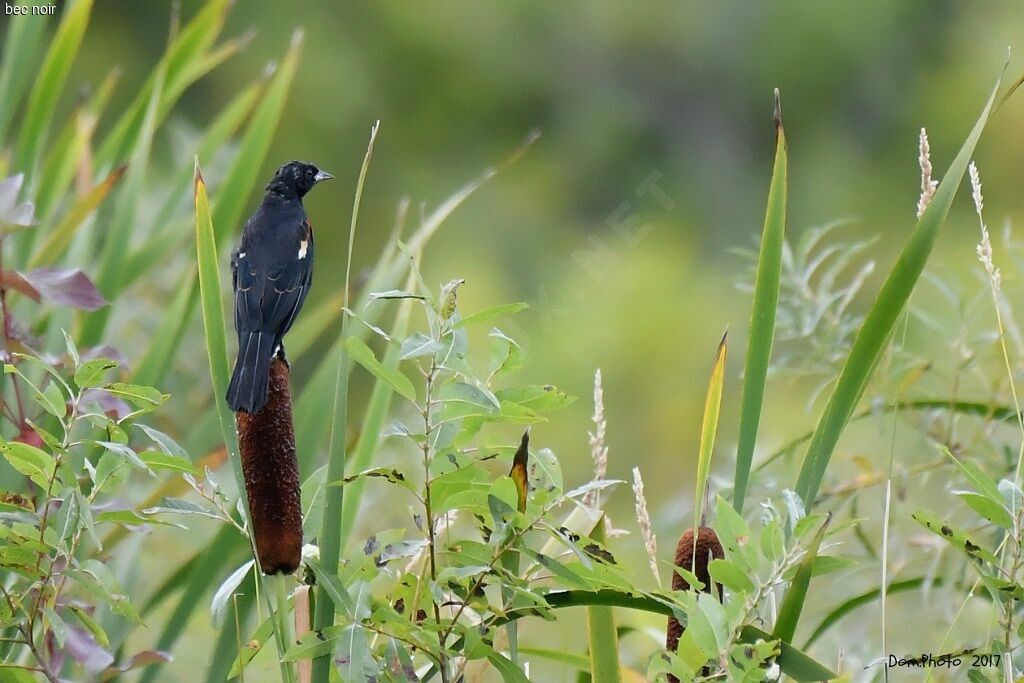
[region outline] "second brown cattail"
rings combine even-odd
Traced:
[[[703,592],[711,593],[711,579],[708,569],[709,562],[713,559],[724,558],[724,550],[714,530],[709,527],[699,527],[695,544],[693,528],[687,529],[680,539],[676,549],[675,566],[693,573],[703,585]],[[675,652],[684,628],[674,616],[668,619],[666,639],[666,649]],[[676,591],[685,591],[691,588],[689,582],[677,572],[673,572],[672,589]],[[723,589],[719,583],[717,590],[719,600],[723,600]],[[669,675],[668,680],[673,683],[678,683],[678,679]]]
[[[237,412],[236,419],[241,459],[257,555],[264,574],[293,573],[300,565],[302,544],[302,520],[299,477],[293,423],[288,364],[278,356],[271,363],[268,399],[264,407],[255,413]]]

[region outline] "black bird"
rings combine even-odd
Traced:
[[[246,224],[240,246],[232,255],[235,327],[238,335],[239,350],[226,398],[232,410],[255,414],[267,401],[270,364],[276,354],[284,358],[283,338],[292,325],[304,302],[311,284],[313,265],[313,232],[302,203],[302,197],[318,183],[334,176],[308,163],[293,161],[280,167],[268,185],[262,203]]]

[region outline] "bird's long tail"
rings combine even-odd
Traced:
[[[248,332],[240,340],[238,355],[226,397],[228,403],[233,411],[243,411],[250,414],[258,411],[267,403],[270,366],[275,353],[275,342],[271,335],[260,332]]]

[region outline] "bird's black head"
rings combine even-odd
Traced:
[[[300,199],[319,182],[332,178],[331,174],[321,170],[313,164],[297,161],[292,161],[281,166],[277,171],[267,187],[268,191],[275,192],[286,197],[294,196]]]

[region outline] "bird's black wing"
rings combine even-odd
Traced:
[[[292,325],[308,294],[312,273],[312,233],[308,221],[304,221],[296,232],[296,241],[283,240],[269,257],[257,258],[257,254],[249,253],[259,247],[243,244],[233,260],[233,277],[235,292],[235,325],[240,335],[245,332],[262,332],[277,344]]]
[[[307,217],[303,222],[300,232],[300,238],[298,248],[295,253],[297,266],[295,273],[295,280],[291,286],[293,294],[290,298],[289,312],[279,332],[279,339],[290,330],[305,301],[312,283],[314,239],[312,227]]]

